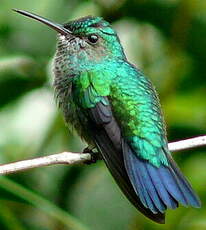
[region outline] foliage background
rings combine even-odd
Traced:
[[[0,10],[0,162],[3,163],[60,152],[65,150],[80,151],[85,145],[65,127],[61,114],[56,108],[51,85],[52,79],[51,62],[55,49],[56,34],[45,26],[12,12],[11,8],[25,9],[59,22],[64,22],[74,18],[89,15],[100,15],[111,22],[118,32],[127,54],[129,60],[142,69],[151,78],[159,93],[165,116],[169,141],[205,134],[206,126],[206,82],[205,78],[206,48],[206,1],[200,0],[98,0],[94,1],[72,0],[38,0],[34,1],[26,0],[0,0],[1,5]],[[189,179],[202,200],[202,209],[180,208],[174,211],[168,211],[166,225],[160,226],[145,218],[131,206],[118,189],[102,162],[89,166],[56,166],[36,169],[22,173],[0,178],[0,230],[23,230],[27,229],[50,230],[66,229],[77,230],[109,230],[115,229],[119,230],[192,229],[206,229],[206,157],[205,148],[199,148],[193,150],[177,153],[175,157],[183,172]]]

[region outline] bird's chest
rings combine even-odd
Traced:
[[[60,108],[62,111],[66,122],[70,127],[74,127],[78,134],[83,138],[87,140],[89,138],[87,138],[84,130],[86,130],[88,119],[87,121],[86,110],[84,110],[79,102],[82,95],[83,90],[82,88],[84,83],[80,82],[79,75],[71,74],[67,76],[61,77],[57,75],[56,76],[54,84],[56,97]]]

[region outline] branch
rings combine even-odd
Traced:
[[[34,168],[58,164],[66,164],[71,165],[85,162],[91,160],[91,155],[88,153],[77,153],[67,152],[63,152],[61,153],[55,154],[47,156],[32,159],[28,160],[19,161],[12,163],[4,164],[0,165],[0,175],[9,174]],[[206,145],[206,134],[205,136],[201,136],[184,140],[169,143],[168,146],[170,151],[173,152],[192,148]]]
[[[182,150],[189,149],[197,147],[204,146],[206,145],[206,135],[202,136],[201,136],[188,139],[175,142],[172,142],[168,144],[168,147],[171,152],[181,151]]]
[[[65,164],[72,165],[85,162],[86,161],[91,160],[91,155],[88,153],[79,153],[65,152],[61,152],[63,153],[59,153],[37,158],[27,160],[19,161],[11,163],[5,164],[0,165],[0,175],[8,174],[16,172],[39,167],[52,165],[59,164]]]

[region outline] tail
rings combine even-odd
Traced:
[[[144,206],[132,185],[130,179],[127,174],[127,172],[124,165],[124,159],[123,161],[122,151],[117,151],[113,146],[113,145],[107,137],[104,132],[100,132],[102,133],[99,133],[95,136],[96,144],[98,148],[102,153],[103,158],[107,166],[114,178],[116,182],[119,186],[122,191],[132,204],[141,212],[146,216],[152,220],[160,224],[164,224],[165,222],[165,214],[163,213],[157,212],[159,213],[153,213],[148,207]]]
[[[91,136],[96,146],[101,153],[104,160],[108,168],[122,191],[134,206],[147,217],[158,223],[164,223],[165,217],[164,213],[167,208],[171,208],[173,209],[177,207],[179,202],[186,206],[189,205],[196,207],[200,207],[200,201],[193,191],[191,187],[179,170],[171,158],[168,155],[169,167],[163,166],[158,168],[152,165],[147,161],[138,158],[128,144],[122,137],[121,130],[113,115],[111,107],[108,98],[104,97],[107,103],[100,102],[96,104],[96,106],[87,110],[89,117],[88,125],[89,124],[88,132]]]
[[[105,162],[112,175],[122,191],[125,195],[136,208],[146,216],[155,222],[163,224],[165,220],[165,214],[160,212],[154,214],[149,208],[144,206],[131,183],[131,179],[129,177],[124,164],[124,160],[122,148],[122,141],[121,131],[119,126],[113,116],[112,111],[108,100],[105,96],[104,98],[109,104],[101,102],[97,103],[95,107],[87,111],[90,117],[90,125],[87,131],[91,130],[90,134],[98,149],[100,151]]]
[[[183,175],[174,161],[170,155],[166,153],[169,162],[169,166],[165,166],[163,165],[159,167],[154,166],[146,160],[139,158],[132,150],[128,144],[125,141],[123,144],[123,153],[126,170],[131,182],[134,189],[142,203],[145,207],[150,209],[153,214],[164,213],[167,208],[174,209],[178,207],[178,202],[185,206],[191,206],[197,208],[201,206],[200,200],[191,187],[188,181]]]

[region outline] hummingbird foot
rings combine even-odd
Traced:
[[[87,147],[83,150],[83,154],[85,153],[89,153],[91,155],[91,159],[84,162],[84,164],[85,164],[89,165],[97,162],[98,160],[102,160],[102,156],[101,156],[100,152],[99,152],[94,148],[91,149],[89,146]]]

